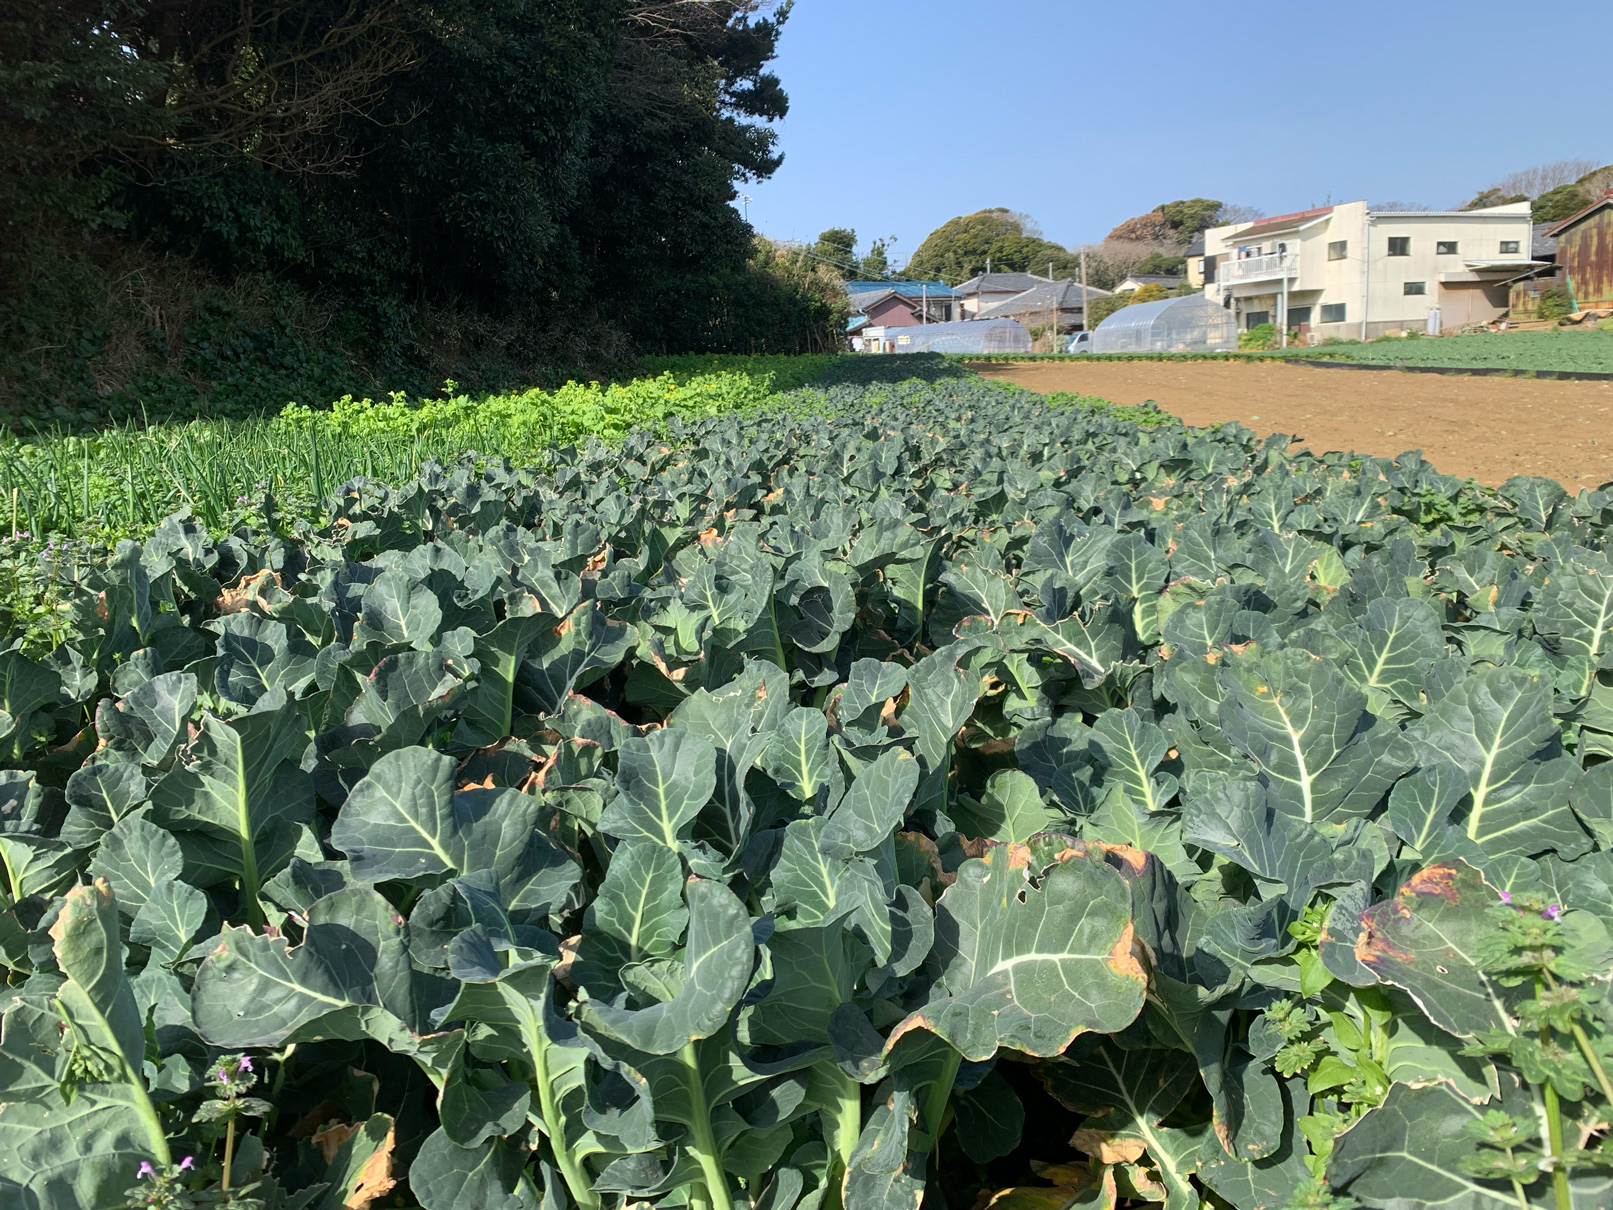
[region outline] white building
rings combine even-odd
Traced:
[[[1206,295],[1232,308],[1241,331],[1269,322],[1297,331],[1302,339],[1317,341],[1331,337],[1367,339],[1398,330],[1436,331],[1494,319],[1508,308],[1507,280],[1540,263],[1531,259],[1530,206],[1525,202],[1470,211],[1444,212],[1374,211],[1364,202],[1353,202],[1206,230],[1201,262],[1190,267],[1204,273]]]

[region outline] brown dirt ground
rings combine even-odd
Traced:
[[[1572,492],[1613,480],[1613,383],[1313,368],[1270,362],[1235,364],[1207,362],[1086,363],[986,363],[972,367],[985,376],[1007,379],[1038,392],[1073,391],[1128,405],[1150,400],[1194,426],[1236,420],[1263,435],[1275,431],[1300,435],[1303,446],[1322,451],[1345,449],[1384,457],[1417,448],[1439,471],[1495,485],[1518,473],[1555,477]]]

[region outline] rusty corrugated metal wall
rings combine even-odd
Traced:
[[[1601,309],[1613,307],[1613,207],[1604,207],[1558,236],[1557,262],[1566,272],[1575,301],[1580,309]]]
[[[1516,319],[1534,318],[1538,312],[1541,294],[1543,290],[1555,284],[1558,279],[1554,277],[1542,279],[1538,278],[1511,284],[1508,312],[1511,318]]]

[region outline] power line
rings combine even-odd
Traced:
[[[849,262],[823,256],[812,251],[801,244],[789,244],[791,250],[801,255],[856,273],[861,272],[861,265],[855,261]],[[882,280],[901,280],[888,277]]]

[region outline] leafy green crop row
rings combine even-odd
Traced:
[[[110,427],[94,435],[54,433],[0,439],[0,536],[111,539],[145,533],[176,509],[186,509],[214,530],[225,530],[269,491],[283,510],[316,504],[335,487],[355,475],[393,481],[412,477],[428,459],[454,461],[470,453],[524,464],[542,460],[553,447],[595,436],[612,442],[633,428],[754,408],[775,395],[812,382],[890,381],[891,367],[838,356],[692,356],[651,358],[656,376],[605,385],[572,383],[552,391],[532,390],[501,395],[411,399],[397,393],[381,401],[346,396],[322,408],[293,403],[272,417]],[[899,367],[920,377],[957,377],[967,373],[935,357],[923,357]]]
[[[1358,362],[1367,364],[1424,366],[1463,369],[1503,369],[1523,374],[1551,371],[1613,372],[1613,324],[1605,331],[1571,331],[1562,329],[1538,332],[1475,334],[1429,338],[1381,339],[1369,342],[1340,342],[1317,346],[1299,345],[1283,350],[1172,353],[1066,354],[1019,354],[947,355],[960,363],[1132,361],[1255,361],[1318,359]]]
[[[114,428],[92,438],[68,433],[0,447],[0,528],[0,624],[25,635],[29,644],[56,642],[59,566],[105,556],[120,538],[142,540],[173,510],[186,509],[216,537],[267,508],[281,527],[289,518],[322,516],[322,501],[338,485],[357,476],[390,481],[411,478],[430,458],[451,462],[466,456],[528,464],[542,463],[554,447],[593,436],[612,442],[632,428],[730,411],[745,412],[774,399],[783,382],[889,383],[898,372],[931,379],[967,378],[968,372],[934,355],[890,361],[828,356],[666,357],[657,377],[606,386],[572,384],[560,389],[478,398],[355,400],[348,396],[320,410],[292,403],[278,417]],[[1115,415],[1150,424],[1170,419],[1153,408],[1119,408],[1100,399],[1061,392],[1055,404],[1114,410]],[[796,408],[822,408],[821,394],[794,400]]]
[[[767,378],[777,392],[790,391],[831,375],[844,357],[834,354],[810,354],[798,355],[776,354],[741,355],[733,354],[686,354],[653,356],[643,358],[646,367],[654,374],[672,373],[682,379],[692,376],[731,373],[741,373],[758,380]]]
[[[1006,354],[945,354],[948,358],[961,364],[976,363],[1059,362],[1082,363],[1096,361],[1108,362],[1123,361],[1155,362],[1160,361],[1255,361],[1278,360],[1297,355],[1299,350],[1227,350],[1221,351],[1178,352],[1149,352],[1090,354],[1046,353]]]
[[[1533,332],[1481,334],[1376,341],[1360,344],[1322,346],[1308,351],[1309,355],[1363,363],[1481,369],[1501,369],[1522,373],[1558,371],[1613,372],[1613,323],[1607,331],[1573,331],[1562,329]]]
[[[559,389],[476,398],[357,400],[347,396],[320,410],[293,403],[275,417],[112,428],[93,436],[49,435],[32,440],[0,439],[0,506],[10,510],[4,521],[10,532],[79,537],[122,534],[134,526],[149,529],[175,509],[186,509],[213,529],[229,525],[268,491],[281,500],[318,500],[355,475],[394,480],[410,477],[430,458],[455,460],[469,453],[521,461],[535,460],[551,447],[595,436],[613,441],[632,428],[757,406],[775,393],[771,377],[732,371],[676,375],[670,371],[622,384],[570,384]]]
[[[1419,460],[1289,454],[1285,437],[1138,425],[971,379],[825,390],[818,411],[767,407],[560,450],[539,470],[471,460],[395,484],[350,480],[315,522],[258,519],[219,539],[182,516],[71,576],[68,639],[45,655],[0,655],[4,909],[0,911],[0,1201],[48,1210],[134,1205],[540,1207],[786,1210],[1089,1206],[1590,1207],[1609,1203],[1613,945],[1613,489],[1567,497],[1547,479],[1470,489]]]

